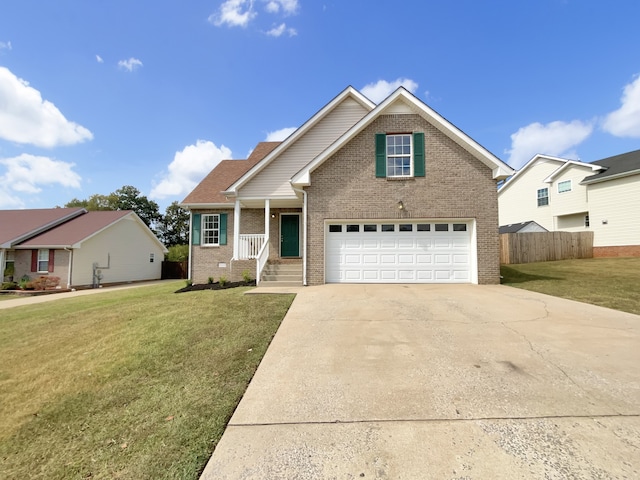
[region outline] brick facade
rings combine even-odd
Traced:
[[[193,213],[208,214],[227,213],[227,244],[219,246],[192,246],[192,281],[197,284],[206,283],[209,277],[213,277],[216,282],[222,275],[230,281],[237,281],[242,280],[242,274],[245,270],[249,271],[252,278],[256,277],[256,260],[240,260],[232,261],[233,251],[234,214],[233,209],[221,209],[217,210],[194,210]],[[302,221],[301,209],[289,208],[275,208],[270,210],[273,216],[270,220],[269,247],[269,260],[275,262],[280,261],[279,251],[280,247],[279,241],[280,237],[280,214],[285,213],[300,213],[301,223]],[[240,234],[260,234],[264,233],[265,218],[263,209],[241,209]],[[220,264],[227,264],[221,267]]]
[[[490,169],[434,127],[419,115],[412,114],[394,115],[379,117],[312,173],[310,186],[306,188],[308,195],[308,263],[307,280],[310,285],[324,284],[324,227],[326,219],[476,219],[478,279],[479,284],[499,284],[499,249],[497,188]],[[375,133],[424,132],[426,176],[404,180],[375,178]],[[406,206],[401,212],[396,208],[399,200]]]
[[[65,250],[55,250],[54,257],[54,272],[37,272],[31,271],[31,267],[32,249],[27,249],[23,250],[15,250],[14,257],[14,281],[18,282],[24,275],[30,278],[28,279],[34,280],[41,276],[55,276],[60,278],[60,288],[68,288],[69,260],[70,253]]]
[[[593,247],[593,258],[616,257],[640,257],[640,245],[629,245],[627,246],[613,246],[597,247]]]

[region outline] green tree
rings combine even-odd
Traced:
[[[177,201],[174,201],[166,208],[165,213],[157,227],[159,237],[167,247],[178,245],[187,245],[189,236],[189,211],[179,205]]]
[[[109,210],[133,210],[150,229],[156,234],[155,227],[162,222],[163,217],[160,212],[158,204],[154,201],[150,200],[145,196],[136,188],[132,186],[126,185],[107,195],[97,194],[92,195],[87,199],[82,200],[75,198],[63,206],[68,207],[83,207],[90,211]]]

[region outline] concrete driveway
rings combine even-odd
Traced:
[[[301,289],[275,337],[202,476],[207,479],[421,479],[640,478],[640,316],[633,315],[502,286],[444,285],[330,285]]]

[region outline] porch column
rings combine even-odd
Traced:
[[[0,249],[0,283],[4,282],[5,259],[5,249]]]
[[[265,204],[264,208],[265,214],[265,228],[264,232],[265,236],[265,242],[269,242],[270,222],[270,201],[269,199],[265,199]]]
[[[233,249],[233,259],[238,261],[238,257],[240,238],[240,210],[241,208],[239,199],[236,197],[234,209],[234,226]]]

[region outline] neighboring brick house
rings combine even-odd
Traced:
[[[536,155],[502,186],[498,193],[500,224],[505,225],[525,221],[533,221],[550,231],[568,231],[573,232],[590,231],[594,233],[594,257],[617,256],[640,256],[640,149],[588,163],[545,155]]]
[[[0,262],[4,279],[17,282],[24,277],[34,280],[40,277],[59,277],[60,288],[83,287],[104,284],[160,279],[162,261],[167,250],[138,216],[132,211],[87,211],[83,208],[53,208],[55,209],[0,210]]]
[[[312,285],[327,283],[499,283],[498,211],[496,182],[513,174],[513,170],[402,87],[377,106],[350,86],[280,144],[261,143],[247,160],[228,160],[218,165],[181,203],[191,211],[191,245],[190,278],[196,283],[223,276],[236,281],[247,268],[261,280],[296,278],[284,267],[296,263],[302,274],[294,283]]]

